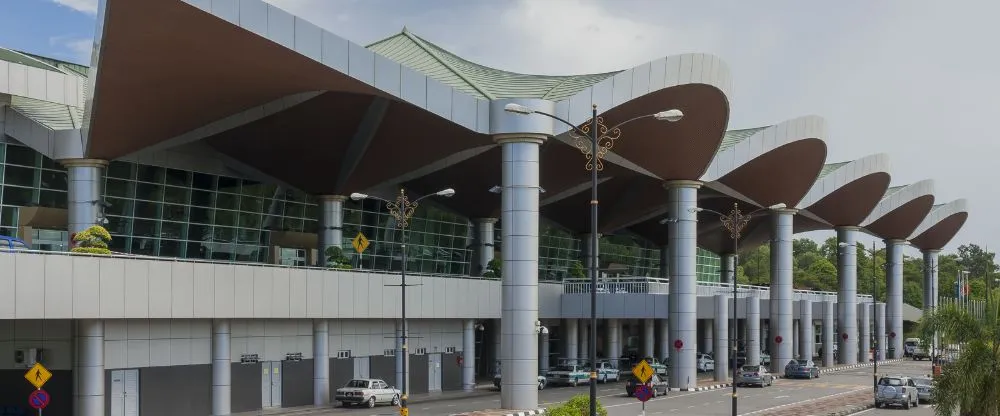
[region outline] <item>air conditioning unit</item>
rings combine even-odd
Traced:
[[[38,348],[31,348],[27,349],[19,349],[14,351],[14,362],[17,367],[30,368],[42,360],[42,349]]]

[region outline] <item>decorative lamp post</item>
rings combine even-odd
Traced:
[[[454,189],[448,188],[432,194],[428,194],[411,201],[407,195],[404,189],[400,189],[398,196],[392,201],[375,196],[361,193],[351,193],[350,198],[355,201],[361,201],[367,199],[372,199],[384,202],[391,216],[395,219],[396,227],[401,230],[401,285],[401,326],[400,337],[403,361],[403,371],[402,384],[400,388],[402,395],[400,403],[402,415],[408,413],[407,403],[409,390],[408,376],[409,370],[408,335],[408,325],[406,313],[406,279],[407,255],[408,228],[412,217],[415,213],[420,201],[431,196],[452,197],[455,193]]]
[[[574,146],[582,152],[586,159],[585,169],[591,172],[591,199],[590,203],[591,225],[591,255],[589,268],[590,275],[591,313],[589,339],[590,383],[590,416],[597,416],[597,324],[596,307],[598,276],[598,262],[597,249],[599,244],[598,231],[598,172],[604,169],[603,160],[614,144],[621,136],[621,127],[636,120],[652,118],[658,121],[677,122],[685,116],[681,110],[674,109],[632,118],[607,128],[603,118],[598,116],[596,103],[592,107],[592,116],[590,120],[579,127],[566,120],[551,114],[534,110],[519,104],[512,103],[506,105],[504,111],[523,115],[538,114],[558,121],[569,127]]]
[[[755,215],[766,210],[786,209],[786,204],[782,203],[755,210],[745,214],[740,210],[738,202],[733,204],[732,210],[727,214],[700,207],[693,209],[694,212],[709,212],[718,215],[724,228],[728,231],[733,243],[733,254],[737,256],[739,249],[739,240],[745,228]],[[738,370],[738,362],[736,358],[738,347],[734,336],[729,341],[729,348],[732,352],[732,375],[734,379],[732,383],[732,416],[738,416],[738,402],[736,377]],[[738,288],[736,274],[736,263],[734,261],[732,279],[732,301],[733,308],[731,326],[737,329],[737,310]]]

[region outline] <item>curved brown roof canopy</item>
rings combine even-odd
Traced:
[[[963,226],[968,217],[966,200],[960,199],[949,203],[935,206],[931,212],[909,240],[912,245],[922,250],[940,250],[948,244]]]
[[[602,233],[614,232],[618,228],[609,228],[612,219],[633,211],[636,201],[649,199],[653,195],[659,195],[665,202],[666,194],[658,180],[617,167],[615,168],[618,174],[607,172],[609,164],[605,164],[605,171],[601,176],[602,181],[598,187],[599,212],[598,219],[598,231]],[[590,207],[591,195],[588,186],[580,192],[557,201],[541,206],[541,214],[550,220],[572,231],[579,233],[587,233],[591,232],[590,219]]]
[[[886,193],[890,182],[888,156],[884,154],[875,154],[849,162],[830,163],[824,166],[812,188],[799,205],[804,211],[795,216],[795,232],[806,232],[840,226],[858,226],[869,216]]]
[[[885,239],[907,239],[927,216],[934,204],[933,187],[933,181],[926,180],[909,185],[889,188],[885,196],[862,226],[873,234]]]
[[[762,206],[770,206],[780,203],[784,203],[789,206],[795,206],[813,184],[823,165],[826,155],[826,145],[819,138],[808,138],[789,143],[769,151],[739,167],[717,180],[719,182],[747,197]]]

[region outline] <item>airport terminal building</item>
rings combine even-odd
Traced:
[[[0,236],[0,244],[0,373],[0,409],[25,409],[32,389],[23,374],[37,361],[54,373],[44,388],[53,396],[46,415],[221,415],[267,408],[331,404],[332,392],[352,378],[380,378],[411,393],[471,389],[502,367],[501,405],[507,409],[537,409],[536,376],[558,358],[587,358],[589,334],[597,332],[600,357],[647,356],[669,359],[671,387],[696,388],[696,353],[722,351],[732,337],[745,344],[748,362],[769,351],[774,368],[837,342],[840,363],[867,362],[871,339],[877,337],[882,356],[902,353],[903,320],[919,320],[920,312],[902,303],[902,246],[915,246],[925,254],[925,308],[937,301],[937,255],[968,218],[966,201],[936,202],[932,180],[892,186],[887,155],[873,154],[850,161],[827,161],[827,123],[819,116],[803,116],[756,128],[733,129],[728,124],[733,79],[724,60],[704,53],[671,56],[613,73],[537,77],[477,65],[407,31],[362,47],[259,0],[101,0],[92,63],[87,67],[0,47]],[[838,293],[792,290],[791,240],[796,232],[835,229],[840,243]],[[719,220],[735,204],[753,215],[739,239],[740,248],[771,244],[771,287],[741,287],[735,311],[730,298],[736,260],[731,235]],[[857,295],[856,238],[864,233],[886,241],[888,302]],[[595,107],[603,127],[643,116],[619,130],[610,129],[600,153],[598,247],[591,246],[589,145],[545,112],[578,127],[589,125]],[[111,256],[69,253],[71,235],[100,224],[111,233]],[[400,271],[408,273],[406,298],[410,367],[403,380]],[[596,327],[590,327],[590,290],[586,267],[595,255],[600,263]],[[389,209],[403,191],[410,201],[424,197],[405,225]],[[677,109],[683,118],[664,121],[650,115]],[[361,254],[352,246],[359,234],[370,243]],[[823,348],[822,365],[833,365],[833,348]],[[331,246],[343,249],[343,258],[327,259]],[[726,354],[717,354],[716,368],[726,369]],[[452,197],[434,196],[442,189],[454,189]]]

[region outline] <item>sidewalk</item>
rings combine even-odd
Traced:
[[[853,414],[874,407],[872,390],[868,388],[861,389],[804,402],[800,402],[749,413],[742,415],[763,416],[840,416]]]
[[[419,394],[411,394],[408,401],[409,405],[442,401],[458,399],[472,398],[492,395],[498,393],[492,384],[478,384],[474,392],[456,391],[450,391]],[[232,413],[231,416],[260,416],[267,415],[271,416],[284,415],[288,415],[303,416],[327,411],[336,407],[333,402],[329,405],[325,406],[315,406],[315,405],[295,407],[267,409],[237,413]]]

